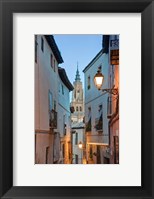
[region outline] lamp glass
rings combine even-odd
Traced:
[[[94,83],[98,90],[100,90],[102,86],[104,79],[104,75],[103,77],[102,73],[98,72],[97,73],[94,77]]]
[[[79,146],[80,149],[82,149],[82,142],[80,142],[78,146]]]

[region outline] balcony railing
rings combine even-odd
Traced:
[[[57,128],[57,112],[55,110],[51,110],[49,113],[49,124],[50,128]]]
[[[103,121],[102,114],[100,117],[95,119],[95,129],[98,131],[103,130]]]
[[[88,122],[87,124],[86,122],[86,129],[85,127],[86,132],[87,132],[91,131],[92,127],[91,122],[91,117]]]

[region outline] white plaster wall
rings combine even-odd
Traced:
[[[82,149],[80,149],[78,145],[80,141],[84,144],[85,142],[84,138],[85,140],[84,133],[84,129],[74,129],[72,130],[76,131],[77,134],[78,132],[78,142],[77,146],[75,142],[76,138],[75,140],[76,135],[74,133],[73,136],[73,164],[75,164],[75,155],[78,155],[78,164],[81,164],[83,160],[83,149],[84,151],[85,145],[83,145],[84,148]]]
[[[60,136],[63,137],[64,127],[64,123],[66,123],[67,124],[66,129],[67,129],[66,132],[67,136],[70,136],[70,107],[69,92],[68,88],[64,85],[59,76],[59,84],[62,85],[63,85],[64,90],[64,94],[62,94],[62,90],[60,85],[60,87],[58,95],[58,131],[60,132]],[[65,116],[65,122],[64,119],[64,114]]]
[[[95,125],[95,119],[99,117],[99,113],[98,108],[99,110],[99,105],[103,105],[103,134],[107,134],[108,135],[108,128],[107,109],[107,102],[108,94],[103,95],[102,91],[99,91],[94,84],[94,83],[93,79],[97,71],[99,66],[101,65],[102,67],[101,71],[104,76],[104,82],[102,88],[108,88],[108,55],[106,54],[101,54],[95,62],[86,70],[85,75],[85,123],[89,122],[88,121],[88,107],[91,107],[91,114],[92,128],[91,135],[94,135],[98,133],[94,127]],[[108,136],[101,136],[103,137],[93,136],[89,136],[89,142],[97,142],[108,143]],[[87,81],[89,75],[91,79],[91,87],[88,91],[87,86]]]
[[[62,81],[59,76],[58,80],[59,79],[58,99],[58,129],[57,129],[60,134],[61,140],[62,143],[65,144],[65,153],[64,151],[65,156],[63,160],[63,163],[68,164],[70,163],[69,154],[70,153],[69,148],[69,143],[71,140],[71,129],[70,112],[70,105],[69,94],[69,90]],[[64,135],[64,124],[66,124],[66,135]],[[62,94],[62,84],[63,86],[64,94]]]
[[[57,102],[58,96],[58,72],[57,65],[58,65],[56,60],[44,36],[39,35],[37,36],[38,46],[38,61],[36,65],[35,63],[35,129],[42,130],[49,130],[49,107],[48,94],[49,90],[51,91],[53,98],[53,103],[55,99],[57,104],[56,107],[58,104],[58,100]],[[51,66],[50,62],[50,58],[51,52],[55,61],[56,66],[56,70],[55,73],[53,69]],[[44,41],[44,52],[42,52],[41,47],[41,37],[43,37]]]

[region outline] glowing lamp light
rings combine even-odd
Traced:
[[[81,141],[80,141],[78,145],[79,148],[82,149],[83,145]]]
[[[99,69],[94,77],[94,83],[98,90],[99,90],[103,87],[102,86],[104,80],[104,76],[100,71]]]

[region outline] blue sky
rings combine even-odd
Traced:
[[[96,55],[101,49],[102,47],[102,35],[54,35],[54,37],[60,51],[64,61],[64,63],[60,65],[61,67],[65,68],[67,75],[72,85],[75,78],[75,76],[77,67],[77,63],[78,61],[78,65],[81,79],[84,85],[84,75],[82,71]]]

